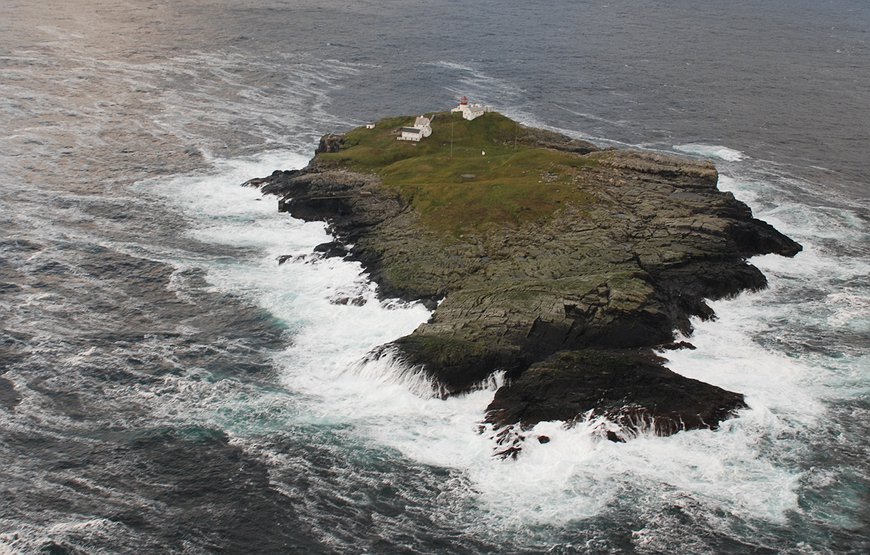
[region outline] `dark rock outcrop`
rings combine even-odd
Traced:
[[[661,360],[647,352],[629,351],[624,352],[586,349],[577,351],[562,351],[540,362],[534,364],[512,383],[500,389],[489,407],[487,421],[499,426],[521,422],[530,426],[542,421],[563,419],[566,413],[582,415],[590,411],[606,417],[627,431],[613,439],[625,440],[635,430],[649,430],[661,435],[668,435],[684,429],[696,429],[714,426],[735,410],[744,407],[742,396],[705,383],[679,376],[661,365]]]
[[[345,257],[349,252],[348,248],[343,243],[336,241],[324,243],[315,246],[313,250],[315,253],[319,253],[328,258],[331,257]]]
[[[713,428],[744,404],[741,395],[671,373],[652,352],[659,346],[673,346],[675,330],[691,333],[690,316],[714,317],[704,299],[718,299],[767,286],[765,276],[745,259],[770,252],[793,257],[802,247],[753,216],[748,206],[716,188],[718,173],[711,163],[644,152],[604,150],[547,131],[527,131],[522,140],[546,148],[575,152],[585,160],[582,170],[557,186],[574,187],[587,201],[581,205],[565,205],[547,220],[516,227],[492,227],[448,238],[422,225],[411,204],[381,182],[377,176],[319,167],[316,159],[305,170],[273,173],[270,177],[247,182],[281,198],[279,206],[299,219],[327,221],[338,243],[353,245],[347,250],[330,243],[323,251],[361,261],[379,285],[382,296],[424,301],[435,311],[429,321],[393,344],[408,364],[420,367],[441,385],[445,395],[457,395],[477,387],[497,371],[504,371],[508,382],[498,391],[484,418],[497,429],[528,428],[543,420],[571,421],[587,415],[608,417],[625,431],[609,433],[610,439],[623,439],[643,428],[664,435],[684,429]],[[338,136],[326,136],[317,152],[332,152],[343,143]]]
[[[342,135],[328,134],[321,137],[319,144],[315,152],[316,154],[323,153],[332,153],[340,151],[344,144],[344,138]]]
[[[547,130],[532,128],[523,126],[517,140],[524,144],[543,148],[547,148],[581,154],[586,154],[601,150],[598,146],[590,142],[568,137],[559,133]]]

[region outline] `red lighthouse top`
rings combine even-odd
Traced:
[[[460,101],[460,105],[467,105],[468,103],[468,98],[465,96],[463,96]]]

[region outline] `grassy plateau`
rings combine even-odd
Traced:
[[[399,127],[414,125],[414,117],[398,117],[383,119],[372,130],[362,127],[346,132],[344,146],[340,152],[318,154],[317,161],[322,167],[332,167],[379,175],[384,185],[412,203],[425,225],[436,231],[451,234],[482,230],[492,226],[516,226],[549,218],[560,208],[568,204],[582,206],[590,200],[581,187],[583,170],[596,164],[595,160],[579,154],[535,146],[524,140],[527,128],[496,112],[487,113],[472,121],[464,120],[459,113],[440,112],[431,115],[433,134],[419,142],[397,140]]]

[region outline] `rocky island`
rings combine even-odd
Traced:
[[[748,207],[717,187],[718,173],[712,163],[638,151],[605,149],[549,131],[529,128],[493,111],[469,121],[457,113],[443,112],[432,115],[430,135],[420,140],[397,140],[416,118],[394,117],[339,135],[324,135],[311,163],[302,170],[280,171],[245,184],[280,197],[279,208],[300,219],[327,221],[336,242],[320,246],[319,252],[361,261],[383,296],[422,301],[434,310],[428,322],[368,356],[397,356],[412,370],[426,372],[443,396],[462,394],[490,381],[495,372],[504,372],[504,381],[482,419],[495,430],[500,455],[516,455],[525,430],[542,421],[604,416],[614,425],[601,432],[612,440],[627,440],[642,429],[665,435],[688,429],[712,428],[744,406],[743,395],[678,375],[664,367],[657,350],[692,347],[674,343],[675,331],[691,333],[691,316],[714,317],[706,301],[766,287],[766,278],[746,258],[768,252],[793,257],[802,247],[753,215]]]

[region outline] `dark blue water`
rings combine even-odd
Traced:
[[[555,1],[542,5],[508,1],[357,2],[84,0],[31,2],[0,1],[0,552],[109,553],[221,552],[520,553],[862,553],[870,550],[870,407],[867,147],[870,135],[870,3],[856,0],[751,2]],[[319,136],[388,115],[449,108],[463,94],[529,123],[610,144],[673,151],[715,160],[725,188],[806,247],[795,260],[764,257],[753,260],[771,280],[770,290],[713,304],[720,320],[697,325],[694,351],[669,354],[673,370],[746,394],[750,408],[720,431],[642,438],[620,446],[595,440],[586,427],[544,423],[552,444],[530,447],[517,462],[492,461],[489,441],[474,430],[492,391],[446,402],[426,397],[426,384],[401,379],[396,368],[357,365],[367,349],[410,331],[428,316],[422,306],[380,305],[358,267],[338,261],[276,265],[277,254],[304,254],[326,237],[322,226],[291,221],[238,184],[249,178],[304,164]],[[353,294],[370,300],[363,308],[330,304],[330,299]]]

